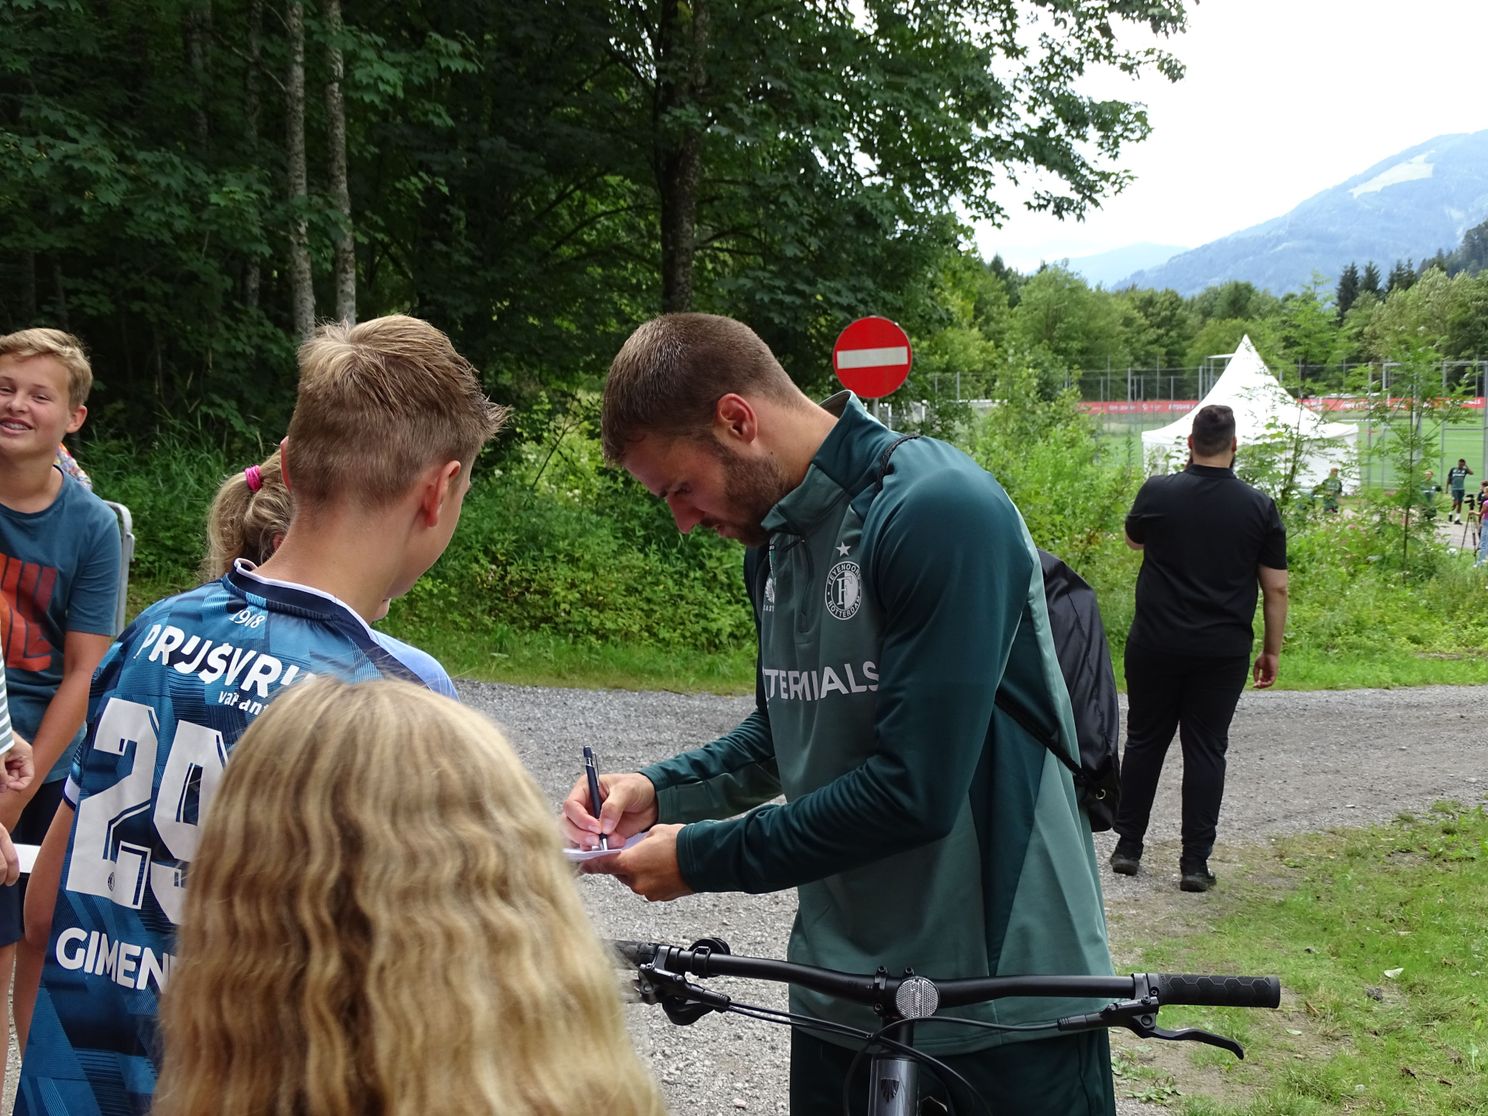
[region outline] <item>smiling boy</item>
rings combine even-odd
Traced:
[[[39,845],[58,806],[76,745],[81,738],[92,674],[113,639],[120,552],[117,522],[107,505],[54,465],[62,438],[83,426],[92,371],[80,340],[60,330],[36,328],[0,336],[0,633],[11,718],[16,733],[33,744],[36,776],[25,790],[0,796],[0,821],[18,842]],[[8,996],[22,924],[23,883],[0,891],[0,995]]]

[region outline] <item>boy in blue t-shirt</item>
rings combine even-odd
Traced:
[[[0,822],[18,842],[39,845],[52,821],[77,743],[82,739],[90,679],[114,635],[121,544],[115,515],[104,503],[55,465],[61,437],[82,427],[93,376],[80,340],[60,330],[36,328],[0,336],[0,638],[3,642],[9,713],[14,732],[33,746],[36,776],[25,790],[0,796]],[[23,883],[0,891],[0,997],[9,992],[22,924]]]
[[[402,595],[443,552],[458,520],[476,453],[503,423],[504,411],[487,400],[476,372],[442,333],[418,319],[396,316],[360,323],[327,325],[301,347],[299,395],[281,455],[296,510],[279,548],[260,567],[240,562],[221,579],[149,607],[123,634],[100,666],[90,699],[88,736],[66,782],[66,796],[37,859],[26,913],[28,946],[45,950],[45,967],[29,1030],[15,1112],[21,1116],[92,1116],[149,1112],[160,1054],[155,1026],[159,996],[168,979],[188,871],[203,819],[232,748],[254,718],[281,689],[323,672],[354,681],[389,676],[414,680],[409,669],[375,640],[366,622],[388,598]],[[294,755],[284,756],[286,777],[293,777]],[[18,1012],[29,990],[17,988]]]

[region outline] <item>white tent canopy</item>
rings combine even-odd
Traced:
[[[1333,466],[1344,472],[1353,461],[1358,428],[1348,423],[1328,423],[1290,395],[1268,369],[1247,335],[1229,360],[1223,373],[1194,410],[1164,427],[1142,432],[1144,455],[1153,471],[1178,468],[1188,459],[1187,441],[1195,413],[1205,405],[1222,404],[1233,409],[1241,455],[1246,445],[1280,437],[1294,439],[1302,454],[1296,473],[1297,484],[1306,492],[1326,477]]]

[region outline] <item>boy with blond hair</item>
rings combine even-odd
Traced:
[[[279,549],[259,567],[242,560],[221,579],[149,607],[127,630],[101,665],[94,685],[87,742],[72,768],[65,799],[38,858],[27,915],[28,944],[45,949],[45,969],[29,1035],[16,1110],[22,1116],[146,1113],[151,1106],[156,1076],[155,1008],[173,963],[171,951],[200,827],[235,741],[278,691],[320,673],[357,681],[387,676],[416,681],[409,670],[375,640],[366,622],[387,598],[402,595],[442,553],[458,520],[476,453],[503,423],[506,411],[487,400],[475,370],[437,329],[417,319],[394,315],[355,325],[327,325],[301,347],[298,397],[281,457],[295,500],[293,519]],[[294,757],[286,756],[285,775],[293,778]],[[41,899],[55,896],[55,914]]]
[[[60,329],[33,328],[0,336],[0,625],[9,713],[14,732],[33,747],[36,776],[24,790],[0,795],[0,822],[19,843],[38,844],[43,839],[62,798],[62,787],[83,732],[90,678],[114,636],[121,542],[115,516],[102,501],[55,465],[61,439],[82,427],[93,376],[82,342]],[[9,993],[23,928],[24,882],[0,892],[0,998]]]

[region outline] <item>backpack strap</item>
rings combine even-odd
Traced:
[[[875,491],[879,493],[882,489],[884,478],[890,470],[890,459],[895,450],[905,442],[918,438],[920,434],[903,434],[898,437],[884,449],[879,459],[875,476]]]
[[[1090,781],[1082,766],[1071,758],[1067,750],[1059,741],[1057,732],[1051,732],[1039,725],[1030,711],[1005,693],[1000,685],[994,698],[996,706],[1011,718],[1026,732],[1047,749],[1062,764],[1069,770],[1077,787],[1085,787]],[[884,479],[891,468],[891,458],[895,450],[905,442],[917,438],[919,434],[905,434],[899,436],[885,448],[880,456],[874,478],[873,489],[875,496],[882,490]]]
[[[1004,693],[1000,686],[994,698],[996,706],[1014,720],[1022,728],[1049,751],[1071,772],[1076,786],[1084,787],[1088,780],[1083,768],[1069,756],[1067,750],[1060,746],[1055,735],[1051,734],[1036,723],[1030,713],[1022,706]]]
[[[885,478],[892,468],[890,459],[897,448],[904,443],[919,437],[919,434],[904,434],[896,437],[880,454],[871,478],[851,497],[851,506],[861,517],[866,518],[868,507],[881,492]]]

